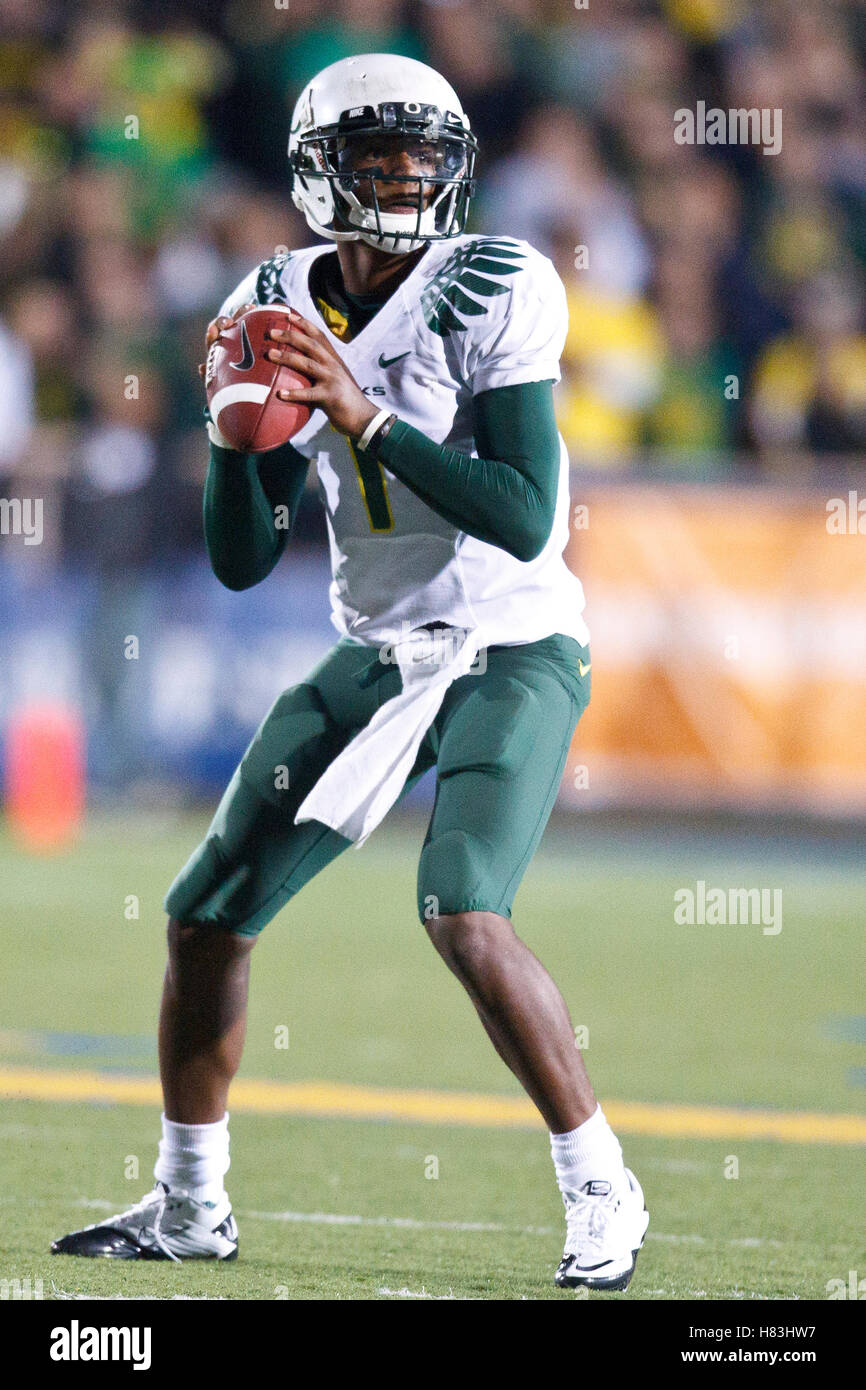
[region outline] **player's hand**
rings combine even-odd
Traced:
[[[291,310],[288,328],[271,328],[270,335],[278,345],[268,351],[270,361],[285,365],[308,377],[312,383],[311,387],[292,390],[278,390],[277,396],[284,401],[309,403],[322,409],[335,429],[357,439],[378,412],[366,398],[351,373],[326,337],[323,331],[305,319],[296,310]]]
[[[205,348],[206,354],[221,332],[229,328],[241,317],[250,310],[261,306],[254,303],[246,303],[240,307],[231,315],[221,315],[210,322],[207,329]],[[199,363],[198,370],[200,377],[204,378],[206,373],[206,363]]]

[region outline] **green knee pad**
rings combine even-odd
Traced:
[[[501,903],[501,885],[491,882],[489,871],[489,851],[482,841],[464,830],[455,829],[444,833],[425,845],[420,856],[417,884],[418,916],[423,923],[434,917],[470,911],[489,911],[510,917],[511,903]]]
[[[228,872],[220,854],[216,836],[210,836],[199,846],[171,886],[164,901],[165,910],[174,919],[181,922],[198,922],[231,928],[233,924],[225,914],[233,895],[249,878],[249,868],[243,864]]]

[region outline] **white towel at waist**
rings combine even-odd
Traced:
[[[367,724],[325,770],[297,811],[295,823],[316,819],[360,845],[381,821],[398,798],[413,767],[423,738],[435,719],[447,690],[453,681],[469,672],[483,644],[480,631],[447,628],[434,631],[418,629],[392,644],[384,659],[397,663],[402,677],[402,692],[382,705]]]

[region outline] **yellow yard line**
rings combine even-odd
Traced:
[[[532,1104],[524,1098],[460,1092],[384,1089],[323,1081],[279,1082],[243,1078],[235,1081],[231,1093],[231,1112],[338,1117],[504,1128],[540,1128],[541,1122]],[[866,1115],[747,1109],[723,1107],[604,1100],[605,1112],[617,1132],[676,1138],[777,1140],[791,1143],[866,1144]],[[21,1069],[0,1067],[0,1095],[6,1098],[66,1102],[93,1102],[157,1106],[162,1102],[159,1084],[155,1078],[86,1071]]]

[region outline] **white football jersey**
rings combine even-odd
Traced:
[[[219,310],[229,314],[245,303],[285,302],[324,331],[373,406],[387,409],[434,441],[477,456],[472,433],[472,395],[497,387],[559,379],[559,360],[568,327],[564,288],[551,262],[522,240],[473,235],[433,243],[379,311],[354,339],[345,343],[330,332],[311,297],[307,281],[313,260],[334,250],[327,244],[276,256],[255,268]],[[423,624],[439,621],[464,629],[481,628],[486,644],[523,644],[558,632],[588,643],[582,586],[561,558],[569,530],[568,456],[562,439],[556,516],[548,543],[537,559],[523,563],[496,546],[474,538],[447,521],[381,464],[361,473],[348,439],[335,431],[319,409],[291,444],[317,465],[320,493],[326,510],[333,576],[330,592],[333,623],[341,634],[372,645],[394,641]]]

